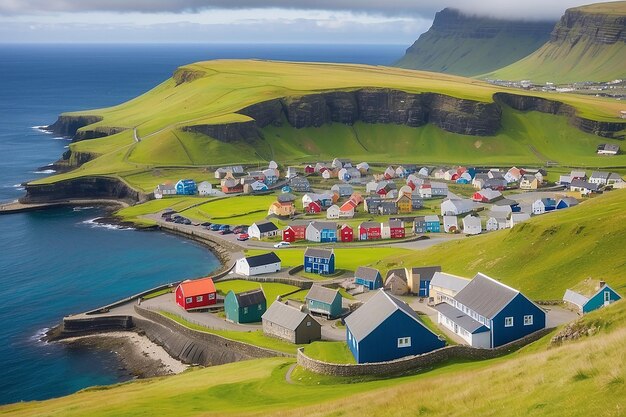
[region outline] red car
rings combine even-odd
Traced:
[[[241,233],[237,238],[238,241],[245,241],[249,239],[249,235],[246,233]]]

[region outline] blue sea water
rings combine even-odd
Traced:
[[[59,344],[45,344],[38,341],[43,330],[56,324],[65,315],[99,306],[158,284],[206,274],[218,266],[218,260],[203,247],[162,233],[115,229],[99,226],[90,221],[104,214],[101,209],[76,210],[65,208],[0,217],[0,341],[0,404],[25,400],[44,399],[68,394],[88,386],[118,382],[130,378],[119,366],[113,354],[99,351],[69,348]],[[343,62],[389,65],[402,55],[404,47],[399,45],[198,45],[0,45],[0,78],[3,82],[0,91],[0,201],[17,199],[23,193],[20,182],[51,174],[44,166],[55,161],[65,150],[69,140],[44,133],[33,127],[52,123],[61,112],[109,106],[125,101],[149,89],[169,77],[178,66],[197,61],[220,58],[253,58],[300,61]]]

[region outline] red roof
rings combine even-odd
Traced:
[[[185,297],[192,297],[216,292],[215,286],[213,280],[209,277],[205,277],[205,278],[193,280],[188,280],[184,281],[179,285]]]

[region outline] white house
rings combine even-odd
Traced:
[[[462,219],[463,227],[463,232],[466,234],[473,235],[480,234],[482,230],[482,227],[480,218],[472,215],[467,215]]]
[[[443,216],[443,221],[444,231],[447,233],[454,233],[458,232],[458,221],[457,216],[451,215],[447,215]]]
[[[442,202],[441,207],[441,215],[458,215],[468,213],[472,211],[475,207],[475,203],[470,200],[464,199],[447,199]]]
[[[429,173],[429,169],[427,167],[423,167],[418,171],[418,175],[424,177],[428,177]]]
[[[369,164],[366,162],[362,162],[358,164],[357,163],[356,167],[361,173],[362,174],[366,174],[369,170]]]
[[[512,228],[517,224],[526,221],[530,219],[530,214],[528,213],[512,213],[509,222],[509,227]]]
[[[339,219],[340,215],[340,207],[337,205],[331,205],[327,210],[326,215],[327,219]]]
[[[436,182],[432,182],[430,183],[432,196],[444,196],[448,195],[448,185],[445,183]]]
[[[273,160],[269,162],[268,167],[269,169],[276,170],[278,169],[278,164],[274,161]]]
[[[235,267],[235,273],[246,276],[251,276],[269,273],[279,272],[281,268],[281,260],[273,251],[268,253],[254,256],[246,257],[237,260]]]
[[[333,172],[331,170],[327,169],[322,172],[322,178],[326,179],[330,179],[332,176]]]
[[[384,172],[384,174],[385,178],[390,179],[395,178],[396,176],[396,171],[392,168],[394,167],[388,166]]]
[[[174,185],[172,184],[160,184],[155,188],[154,193],[156,199],[160,199],[164,196],[171,195],[176,195],[176,189]]]
[[[430,184],[421,184],[418,189],[418,193],[421,198],[432,198],[432,188]]]
[[[375,193],[377,189],[378,183],[375,181],[371,181],[366,184],[366,193],[370,194],[371,193]]]
[[[287,169],[286,175],[285,175],[287,179],[290,179],[295,177],[296,175],[297,177],[297,171],[296,167],[290,166]]]
[[[275,224],[271,222],[267,221],[253,223],[248,229],[248,235],[252,238],[260,239],[272,237],[278,235],[279,230]]]
[[[508,228],[508,221],[506,217],[507,216],[498,216],[494,215],[494,216],[489,217],[486,223],[486,230],[489,231],[493,231],[500,230]]]
[[[198,186],[198,194],[202,196],[211,195],[214,193],[213,189],[212,184],[207,181],[202,181]]]

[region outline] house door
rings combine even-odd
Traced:
[[[610,291],[604,291],[604,306],[605,306],[609,305],[611,300],[610,299]]]

